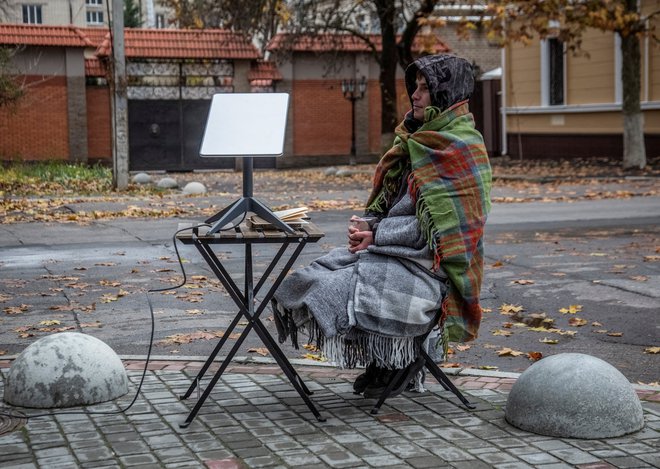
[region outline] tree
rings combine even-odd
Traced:
[[[583,34],[587,28],[595,28],[599,30],[617,33],[621,39],[623,106],[622,104],[624,145],[623,168],[644,168],[646,164],[646,156],[644,142],[644,126],[640,100],[641,79],[640,66],[641,61],[640,46],[640,36],[649,35],[656,41],[654,20],[660,9],[643,15],[639,8],[637,0],[491,0],[488,3],[488,14],[492,16],[486,23],[492,38],[499,38],[503,44],[512,41],[528,42],[537,33],[542,40],[552,35],[564,42],[573,53],[585,53],[581,48]]]
[[[334,0],[319,1],[301,0],[163,0],[164,4],[172,8],[180,27],[216,27],[230,29],[247,35],[265,48],[269,40],[278,32],[287,31],[291,45],[298,38],[326,33],[350,35],[365,43],[380,68],[379,78],[381,90],[381,127],[384,141],[391,141],[391,136],[398,121],[396,93],[396,73],[398,65],[405,68],[413,59],[413,44],[423,25],[427,23],[436,5],[456,3],[454,1],[430,0],[368,0],[356,1]]]
[[[18,49],[16,48],[0,47],[0,108],[16,105],[20,99],[25,93],[25,84],[18,81],[16,72],[14,73],[11,63],[11,59],[16,53]]]
[[[142,26],[140,18],[140,13],[139,4],[134,0],[124,0],[124,6],[123,10],[124,16],[124,26],[128,28],[138,28]]]

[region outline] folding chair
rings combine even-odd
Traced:
[[[426,339],[440,319],[441,312],[439,311],[436,315],[432,325],[426,333],[415,338],[415,346],[418,352],[416,360],[407,367],[399,370],[388,384],[372,409],[370,414],[377,414],[384,401],[389,397],[393,390],[407,385],[416,375],[420,371],[425,367],[428,369],[432,376],[442,385],[445,390],[450,391],[469,409],[474,409],[477,407],[470,403],[454,385],[447,376],[437,365],[424,349],[424,344]]]

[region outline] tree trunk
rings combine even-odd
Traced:
[[[395,6],[393,0],[379,0],[375,2],[380,22],[382,43],[380,75],[379,77],[381,90],[381,145],[383,148],[391,146],[394,129],[395,129],[398,122],[397,110],[396,87],[396,73],[398,62],[396,43],[396,35],[394,22],[395,16]]]
[[[621,37],[622,67],[623,109],[623,138],[624,144],[623,165],[624,169],[631,168],[644,168],[646,164],[646,157],[644,135],[644,121],[640,103],[641,77],[640,66],[641,58],[639,38],[632,33]],[[636,0],[632,2],[636,5]]]

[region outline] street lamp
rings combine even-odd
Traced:
[[[358,83],[354,78],[349,80],[343,79],[341,87],[344,98],[351,101],[351,111],[352,119],[351,117],[352,132],[351,143],[350,158],[349,162],[351,166],[356,164],[356,148],[355,125],[355,102],[363,98],[366,90],[366,79],[364,75]]]

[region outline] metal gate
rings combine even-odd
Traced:
[[[211,100],[128,100],[130,171],[162,170],[171,171],[187,171],[197,169],[233,169],[235,165],[234,158],[200,158],[199,151]]]

